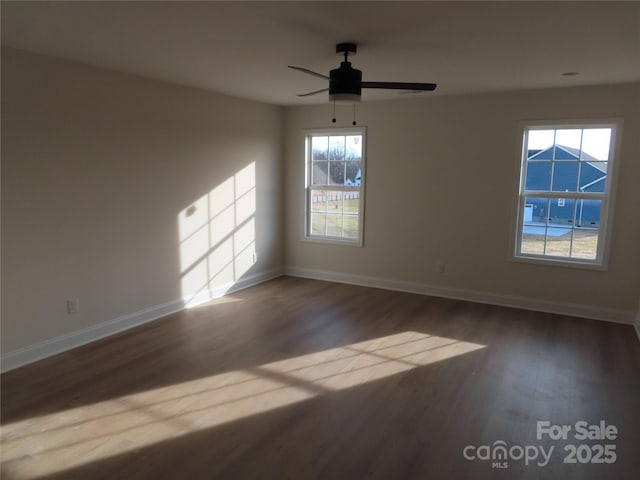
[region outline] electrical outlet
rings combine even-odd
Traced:
[[[254,252],[253,255],[252,260],[252,262],[254,265],[257,261],[257,252]]]
[[[68,314],[74,314],[79,313],[80,309],[79,303],[79,299],[77,298],[72,298],[67,300],[67,310]]]
[[[437,273],[444,273],[445,269],[445,263],[442,261],[438,261],[435,263],[434,270]]]

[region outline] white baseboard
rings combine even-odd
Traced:
[[[454,299],[545,312],[633,325],[635,316],[634,312],[569,303],[564,303],[491,293],[487,292],[447,287],[436,286],[415,282],[410,282],[392,279],[320,270],[291,267],[286,267],[284,271],[285,275],[322,280],[420,294]]]
[[[204,290],[190,297],[182,299],[184,308],[191,308],[221,297],[228,294],[248,288],[283,275],[283,268],[277,268],[257,274],[244,277],[237,281],[228,283],[214,288],[210,290]]]
[[[0,371],[3,373],[34,362],[95,341],[158,319],[182,310],[258,284],[282,275],[282,269],[278,268],[243,278],[237,282],[231,283],[200,293],[194,297],[187,299],[181,299],[158,305],[129,314],[89,327],[37,343],[17,350],[2,354]]]
[[[640,340],[640,319],[632,312],[577,304],[553,302],[456,288],[436,286],[415,282],[295,267],[287,267],[283,269],[278,268],[244,278],[239,281],[202,292],[189,299],[181,299],[148,308],[130,314],[13,351],[2,354],[0,370],[2,373],[95,341],[158,319],[179,311],[264,282],[285,274],[290,276],[315,279],[441,297],[567,315],[633,325]]]
[[[182,300],[177,300],[145,309],[66,334],[6,353],[1,354],[1,369],[2,373],[9,371],[22,366],[86,344],[157,319],[185,308]]]

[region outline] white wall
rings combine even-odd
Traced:
[[[2,347],[3,355],[119,319],[164,313],[167,308],[179,308],[183,297],[190,299],[201,288],[214,289],[243,279],[268,275],[282,265],[282,157],[283,109],[8,49],[2,51]],[[66,299],[75,297],[80,300],[80,313],[67,315]],[[224,195],[233,195],[235,187],[240,213],[226,207]],[[234,215],[242,215],[237,226],[229,224]],[[254,250],[257,254],[257,263],[251,264]]]
[[[639,135],[640,129],[640,84],[605,87],[561,89],[509,93],[425,98],[420,99],[362,103],[357,108],[359,124],[368,128],[364,248],[324,245],[302,241],[304,206],[304,155],[302,129],[330,126],[331,105],[291,108],[286,111],[286,264],[289,271],[305,275],[342,279],[371,284],[406,286],[417,291],[450,293],[455,296],[569,312],[632,322],[637,308],[637,293],[640,286],[640,161]],[[606,272],[526,264],[509,261],[512,216],[521,148],[518,126],[520,121],[535,119],[576,119],[595,117],[622,117],[624,121],[619,178],[609,267]],[[352,112],[348,107],[338,108],[338,126],[350,126]],[[433,272],[437,260],[446,262],[445,274]]]
[[[18,351],[14,364],[97,335],[136,319],[151,318],[178,307],[198,293],[277,274],[283,264],[300,272],[324,271],[337,275],[398,281],[456,293],[525,298],[554,305],[580,305],[616,319],[634,319],[640,287],[640,187],[640,144],[640,91],[637,85],[434,98],[366,103],[357,107],[360,124],[368,127],[367,191],[364,249],[302,242],[303,202],[303,161],[302,128],[329,127],[330,106],[279,108],[3,48],[2,57],[2,359]],[[511,215],[519,156],[518,122],[527,119],[585,118],[592,117],[624,117],[622,159],[609,270],[602,272],[521,264],[508,261]],[[67,315],[65,299],[80,299],[80,313]],[[350,125],[350,109],[339,109],[339,125]],[[231,191],[242,195],[228,209],[223,198]],[[447,262],[445,274],[435,274],[432,267],[438,259]],[[229,211],[241,222],[229,231]],[[258,263],[249,260],[255,250]]]

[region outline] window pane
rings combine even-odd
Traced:
[[[574,192],[577,190],[578,178],[578,172],[579,166],[578,162],[555,162],[553,172],[552,191],[563,191]]]
[[[360,191],[348,192],[344,192],[344,199],[343,208],[345,213],[350,213],[355,214],[359,213],[360,199]]]
[[[544,226],[547,222],[548,200],[543,198],[527,197],[525,199],[525,206],[523,218],[525,224],[530,225]]]
[[[530,161],[527,166],[526,181],[525,189],[529,190],[544,191],[549,191],[550,187],[551,171],[551,162],[543,161],[545,162],[536,162]]]
[[[328,196],[325,190],[311,190],[311,210],[319,212],[325,212],[327,208],[327,200]]]
[[[345,136],[330,136],[329,139],[329,160],[334,160],[343,161],[345,154]]]
[[[556,149],[555,156],[556,160],[566,160],[575,161],[579,160],[582,137],[582,129],[558,129],[556,132],[556,137],[555,141]]]
[[[342,214],[343,208],[343,191],[327,191],[327,213]]]
[[[578,200],[576,208],[576,225],[579,227],[598,228],[600,225],[602,204],[602,200]]]
[[[322,213],[315,213],[311,212],[311,235],[325,235],[326,214]]]
[[[328,161],[314,161],[312,164],[312,183],[318,185],[327,184],[328,176]]]
[[[545,232],[546,228],[544,227],[529,226],[525,225],[522,229],[522,235],[521,252],[529,254],[537,254],[541,255],[544,254],[545,236]]]
[[[583,133],[582,152],[581,159],[588,161],[599,160],[604,161],[609,160],[609,149],[611,140],[612,128],[600,128],[598,129],[584,129]]]
[[[583,162],[581,166],[579,186],[579,191],[590,192],[605,192],[606,180],[608,164],[607,162]]]
[[[357,238],[359,233],[359,229],[358,216],[352,215],[344,215],[344,227],[343,236],[350,238]]]
[[[329,163],[329,183],[333,185],[345,185],[345,161],[334,161]]]
[[[573,227],[576,200],[572,199],[558,199],[556,198],[549,201],[549,227],[569,228]]]
[[[328,160],[328,154],[329,136],[313,136],[312,139],[312,160]]]
[[[360,161],[362,157],[362,135],[356,135],[354,136],[346,136],[346,160]]]
[[[598,238],[598,229],[588,229],[578,228],[574,230],[572,250],[571,256],[574,258],[589,259],[595,259],[597,254]]]
[[[579,150],[573,150],[563,145],[555,145],[553,151],[553,160],[557,162],[575,161],[579,161]]]
[[[524,224],[531,223],[533,220],[533,212],[534,206],[531,204],[525,204],[524,209],[523,222]]]
[[[554,144],[555,130],[550,129],[548,130],[530,130],[528,134],[527,154],[527,158],[538,159],[543,159],[537,157],[548,157],[544,159],[551,160],[551,154],[544,155],[550,152]]]
[[[326,219],[327,217],[327,228],[326,235],[330,236],[341,237],[342,235],[342,215],[336,215],[328,213]]]
[[[572,229],[568,228],[549,227],[547,230],[546,241],[546,246],[545,255],[560,256],[568,257],[570,254],[572,233]]]
[[[349,161],[346,164],[346,177],[345,184],[352,186],[361,186],[361,162]]]

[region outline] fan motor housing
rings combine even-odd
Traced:
[[[339,69],[330,70],[329,93],[329,97],[332,101],[349,103],[360,102],[361,93],[362,71],[352,68],[350,62],[342,62]]]

